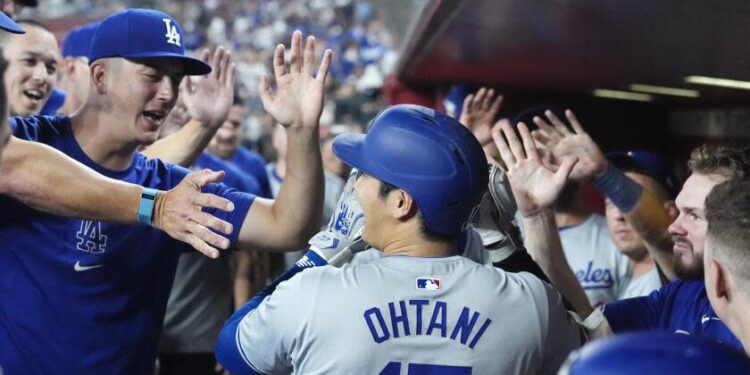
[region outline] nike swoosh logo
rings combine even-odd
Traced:
[[[708,321],[713,320],[720,320],[719,318],[715,317],[710,317],[706,315],[703,315],[701,319],[701,324],[706,324]]]
[[[86,271],[104,266],[102,265],[82,266],[80,263],[80,261],[77,261],[74,266],[74,270],[77,272],[81,272]]]

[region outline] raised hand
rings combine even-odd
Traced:
[[[309,36],[306,41],[304,52],[302,52],[301,41],[302,37],[301,32],[295,31],[292,37],[290,63],[288,68],[285,63],[285,47],[280,44],[275,48],[273,64],[277,89],[274,91],[270,80],[267,76],[263,76],[259,85],[259,89],[264,108],[278,122],[287,128],[296,129],[308,128],[317,130],[319,118],[322,112],[326,78],[331,60],[331,50],[326,50],[314,77],[313,72],[315,64],[315,37]]]
[[[219,46],[211,53],[206,49],[201,54],[201,59],[212,67],[212,72],[204,76],[188,76],[182,81],[181,95],[190,117],[198,121],[204,126],[212,128],[219,128],[225,120],[232,105],[234,97],[234,82],[235,66],[230,52],[223,47]]]
[[[469,95],[464,99],[461,115],[458,121],[469,129],[475,136],[482,146],[492,143],[492,134],[491,130],[503,99],[502,95],[496,95],[494,89],[487,89],[482,87],[474,94]]]
[[[546,150],[557,160],[561,162],[574,158],[579,161],[569,177],[574,180],[581,180],[593,177],[603,172],[607,166],[607,160],[598,146],[584,130],[572,111],[566,109],[565,114],[572,128],[572,132],[552,111],[545,111],[546,120],[536,116],[533,120],[540,129],[533,132],[533,137],[545,146]]]
[[[227,249],[230,243],[228,239],[211,231],[211,229],[227,234],[232,234],[232,225],[201,210],[205,208],[212,208],[230,212],[234,209],[234,205],[226,199],[210,194],[201,193],[201,187],[207,184],[222,181],[224,172],[213,172],[207,169],[188,174],[179,184],[169,191],[158,194],[155,203],[152,225],[176,239],[187,243],[208,257],[215,258],[219,257],[219,249]]]
[[[503,161],[508,169],[507,174],[519,211],[524,217],[532,217],[542,210],[553,205],[566,182],[569,174],[578,161],[572,157],[562,162],[557,171],[553,171],[543,164],[533,138],[527,127],[524,123],[519,123],[518,128],[522,141],[518,137],[508,121],[504,120],[500,122],[500,127],[493,130],[493,137]]]

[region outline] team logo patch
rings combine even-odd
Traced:
[[[416,278],[416,288],[424,290],[442,290],[442,285],[440,279],[434,278]]]
[[[166,27],[166,32],[165,36],[167,39],[167,43],[177,46],[181,46],[181,36],[177,29],[177,27],[171,23],[171,19],[168,18],[164,18],[163,21]]]

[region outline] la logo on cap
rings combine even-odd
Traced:
[[[165,24],[167,32],[165,35],[167,39],[167,43],[172,44],[177,46],[181,46],[181,37],[178,31],[176,26],[171,23],[171,19],[165,17],[163,20]]]

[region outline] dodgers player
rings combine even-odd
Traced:
[[[565,296],[584,319],[581,323],[598,337],[615,333],[640,330],[666,330],[676,333],[708,337],[741,349],[741,344],[724,323],[719,320],[709,302],[703,280],[703,251],[707,226],[705,219],[704,202],[710,190],[723,181],[750,175],[750,158],[748,150],[723,147],[711,147],[704,145],[694,150],[688,163],[692,173],[685,183],[676,200],[679,215],[669,227],[669,234],[673,235],[675,271],[680,278],[643,297],[626,299],[606,304],[603,310],[592,308],[562,257],[557,233],[550,230],[550,220],[555,221],[549,198],[557,198],[553,195],[537,197],[528,203],[533,208],[532,215],[523,223],[528,230],[527,243],[531,242],[538,260],[547,274],[554,275],[552,282]],[[638,221],[639,232],[655,231],[642,236],[651,239],[662,236],[663,228],[659,228],[659,218],[666,215],[652,194],[633,181],[606,160],[598,147],[585,132],[569,110],[567,116],[573,126],[573,131],[561,128],[562,140],[557,141],[579,151],[555,156],[569,163],[574,160],[580,160],[573,174],[596,176],[598,185],[613,203],[634,222]],[[534,149],[534,142],[526,126],[519,125],[524,142],[520,142],[510,126],[504,126],[502,133],[495,134],[495,140],[502,154],[505,149],[505,160],[543,176],[550,174],[545,167],[529,156],[513,155],[510,150]],[[515,173],[512,167],[509,173],[515,197],[527,197],[532,188],[522,176],[513,178]],[[539,183],[548,183],[549,179],[540,177]],[[559,120],[556,126],[565,127]]]
[[[6,248],[0,254],[0,362],[7,374],[44,373],[146,374],[152,372],[163,315],[178,256],[185,247],[147,226],[129,227],[89,221],[76,221],[42,214],[16,202],[4,200],[1,218],[0,239]],[[139,144],[153,142],[161,122],[176,101],[176,86],[184,74],[206,74],[211,68],[202,61],[184,56],[181,28],[172,17],[159,11],[131,9],[116,13],[102,21],[91,44],[92,89],[84,106],[73,116],[14,118],[15,135],[54,146],[107,176],[147,186],[139,211],[142,223],[149,223],[155,193],[150,188],[169,188],[180,182],[188,170],[156,160],[149,160],[135,151]],[[308,198],[322,195],[322,172],[317,135],[330,52],[326,52],[314,79],[312,70],[315,63],[314,38],[308,38],[303,55],[300,32],[292,37],[291,66],[284,65],[284,46],[277,46],[274,58],[277,88],[272,91],[268,77],[260,85],[264,107],[279,122],[289,127],[291,140],[289,171],[297,183],[284,188],[276,202],[237,192],[219,183],[205,189],[233,201],[234,211],[217,215],[235,228],[229,240],[239,247],[250,246],[273,249],[297,249],[318,227],[321,202]]]
[[[481,146],[469,131],[449,117],[420,106],[398,105],[385,110],[374,119],[367,135],[341,134],[334,142],[334,153],[345,162],[361,172],[355,186],[364,215],[363,239],[387,255],[364,265],[310,268],[327,262],[314,248],[289,271],[232,316],[223,329],[215,353],[224,367],[236,374],[293,372],[306,374],[399,373],[501,374],[550,373],[557,369],[566,355],[581,343],[576,326],[569,321],[558,293],[529,273],[511,274],[457,255],[457,238],[465,229],[472,209],[477,205],[488,182],[486,159]]]

